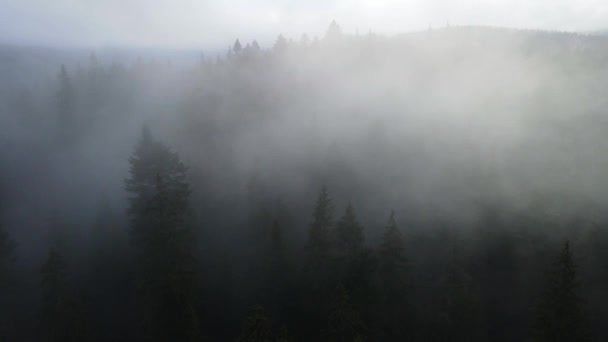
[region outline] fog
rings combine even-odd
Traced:
[[[142,4],[99,3],[91,7],[66,1],[40,5],[37,16],[69,19],[58,28],[42,32],[42,24],[17,19],[34,17],[29,6],[9,2],[3,17],[13,16],[0,37],[11,43],[0,46],[0,237],[3,304],[0,333],[12,340],[184,341],[188,340],[291,341],[388,341],[409,339],[423,341],[541,341],[606,340],[608,269],[605,207],[608,202],[607,78],[608,38],[599,33],[568,33],[561,30],[598,30],[606,5],[592,2],[562,3],[548,14],[536,14],[542,3],[512,5],[524,12],[505,20],[495,16],[508,5],[498,0],[491,15],[486,5],[470,3],[471,12],[444,1],[392,4],[440,24],[434,28],[422,21],[399,25],[386,6],[360,1],[350,13],[342,2],[273,5],[190,3],[206,15],[200,20],[185,7],[155,2],[137,22],[126,14],[144,9]],[[343,13],[347,27],[365,16],[368,25],[386,30],[345,30],[334,21],[328,28],[317,19],[300,19],[314,13]],[[200,40],[191,33],[212,27],[220,33]],[[228,12],[252,7],[247,13],[223,23]],[[456,24],[452,20],[476,24],[494,23],[519,29]],[[259,12],[279,10],[269,23]],[[86,19],[86,30],[73,30]],[[166,25],[154,26],[162,16]]]
[[[0,40],[6,42],[50,46],[62,45],[95,47],[110,46],[136,46],[226,49],[227,42],[239,37],[247,42],[254,39],[270,45],[278,33],[298,38],[302,33],[322,37],[328,22],[334,19],[349,33],[371,31],[392,34],[444,26],[448,23],[455,25],[484,25],[517,28],[584,32],[604,30],[608,15],[608,6],[601,0],[556,1],[544,0],[467,0],[463,1],[443,0],[317,0],[302,2],[288,0],[278,1],[259,0],[254,2],[241,0],[220,1],[168,0],[145,1],[141,0],[90,0],[85,2],[73,0],[56,0],[51,2],[43,0],[3,0],[0,15]]]

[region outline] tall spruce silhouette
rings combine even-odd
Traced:
[[[0,214],[0,289],[7,284],[9,268],[13,260],[14,256],[14,252],[15,244],[8,233],[2,220],[2,216]]]
[[[57,104],[56,105],[59,139],[64,141],[72,138],[71,134],[75,134],[74,130],[75,120],[75,108],[76,102],[75,95],[75,91],[72,80],[65,65],[61,65],[58,77],[58,89],[56,95]]]
[[[320,266],[325,260],[328,257],[331,245],[331,228],[333,224],[333,204],[327,189],[324,185],[320,191],[315,206],[313,216],[313,221],[310,227],[308,237],[308,252],[309,262],[316,266]]]
[[[52,342],[56,342],[71,341],[70,327],[69,322],[70,311],[66,278],[66,266],[63,255],[59,249],[58,244],[53,244],[50,249],[46,259],[41,268],[43,297],[42,317],[47,339]]]
[[[542,342],[586,341],[588,337],[586,331],[582,303],[579,293],[579,286],[576,269],[569,241],[566,241],[553,268],[547,275],[547,282],[539,309],[536,328],[536,340]]]
[[[194,262],[192,241],[193,231],[187,220],[190,189],[186,179],[186,168],[180,160],[178,155],[152,137],[147,127],[144,127],[141,138],[131,159],[130,177],[126,181],[126,188],[130,195],[131,236],[138,253],[138,271],[144,330],[147,338],[157,341],[178,340],[183,341],[192,340],[198,335],[197,320],[194,308]]]
[[[330,258],[331,240],[331,231],[333,223],[333,205],[326,187],[322,186],[316,201],[313,214],[313,219],[309,229],[308,240],[306,251],[305,269],[303,282],[307,285],[302,287],[303,298],[302,307],[305,313],[306,319],[310,323],[307,328],[308,339],[318,335],[322,328],[324,321],[329,309],[329,302],[334,285],[333,263]]]
[[[353,207],[349,202],[344,214],[339,221],[336,227],[335,235],[338,254],[348,259],[353,259],[363,248],[364,237],[363,228],[358,222],[356,218]]]
[[[380,299],[378,304],[380,315],[379,314],[378,324],[384,338],[391,340],[406,337],[408,325],[407,314],[409,313],[408,292],[410,284],[409,279],[409,266],[405,251],[405,244],[403,236],[396,223],[394,212],[391,212],[384,233],[382,242],[379,248],[378,255],[379,262],[378,271],[380,291],[379,296]]]

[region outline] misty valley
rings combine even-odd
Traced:
[[[549,342],[608,341],[608,35],[466,26],[448,26],[389,36],[370,32],[345,33],[334,21],[323,35],[292,38],[281,35],[269,46],[237,39],[224,51],[161,49],[96,49],[0,45],[0,341],[229,341],[252,342],[322,341],[528,341]]]

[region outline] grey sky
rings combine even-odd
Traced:
[[[354,32],[357,28],[362,32],[372,31],[386,34],[443,26],[448,22],[454,25],[485,25],[572,31],[587,31],[608,28],[608,1],[604,0],[310,0],[302,1],[192,0],[0,0],[0,42],[19,42],[27,44],[105,46],[137,45],[142,46],[199,47],[213,48],[227,45],[237,37],[244,41],[256,39],[269,45],[280,32],[296,39],[304,32],[312,36],[321,34],[332,19],[337,20],[346,32]]]

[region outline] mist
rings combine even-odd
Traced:
[[[40,5],[39,18],[70,19],[53,29],[32,21],[6,17],[33,18],[30,7],[8,1],[0,48],[0,335],[10,341],[482,341],[604,341],[608,337],[602,324],[608,319],[608,219],[604,210],[608,200],[608,146],[605,90],[608,86],[608,37],[599,32],[605,5],[591,2],[564,3],[545,15],[536,15],[542,5],[496,3],[498,9],[520,8],[521,12],[508,20],[483,4],[470,3],[471,12],[448,2],[373,4],[361,1],[347,11],[341,2],[297,4],[191,3],[208,20],[198,24],[190,7],[158,2],[147,7],[130,1],[122,13],[114,3],[83,6],[66,1]],[[401,24],[390,11],[411,9],[412,22]],[[217,34],[199,36],[197,32],[215,29]],[[146,13],[134,21],[129,11]],[[326,24],[326,16],[343,19]]]

